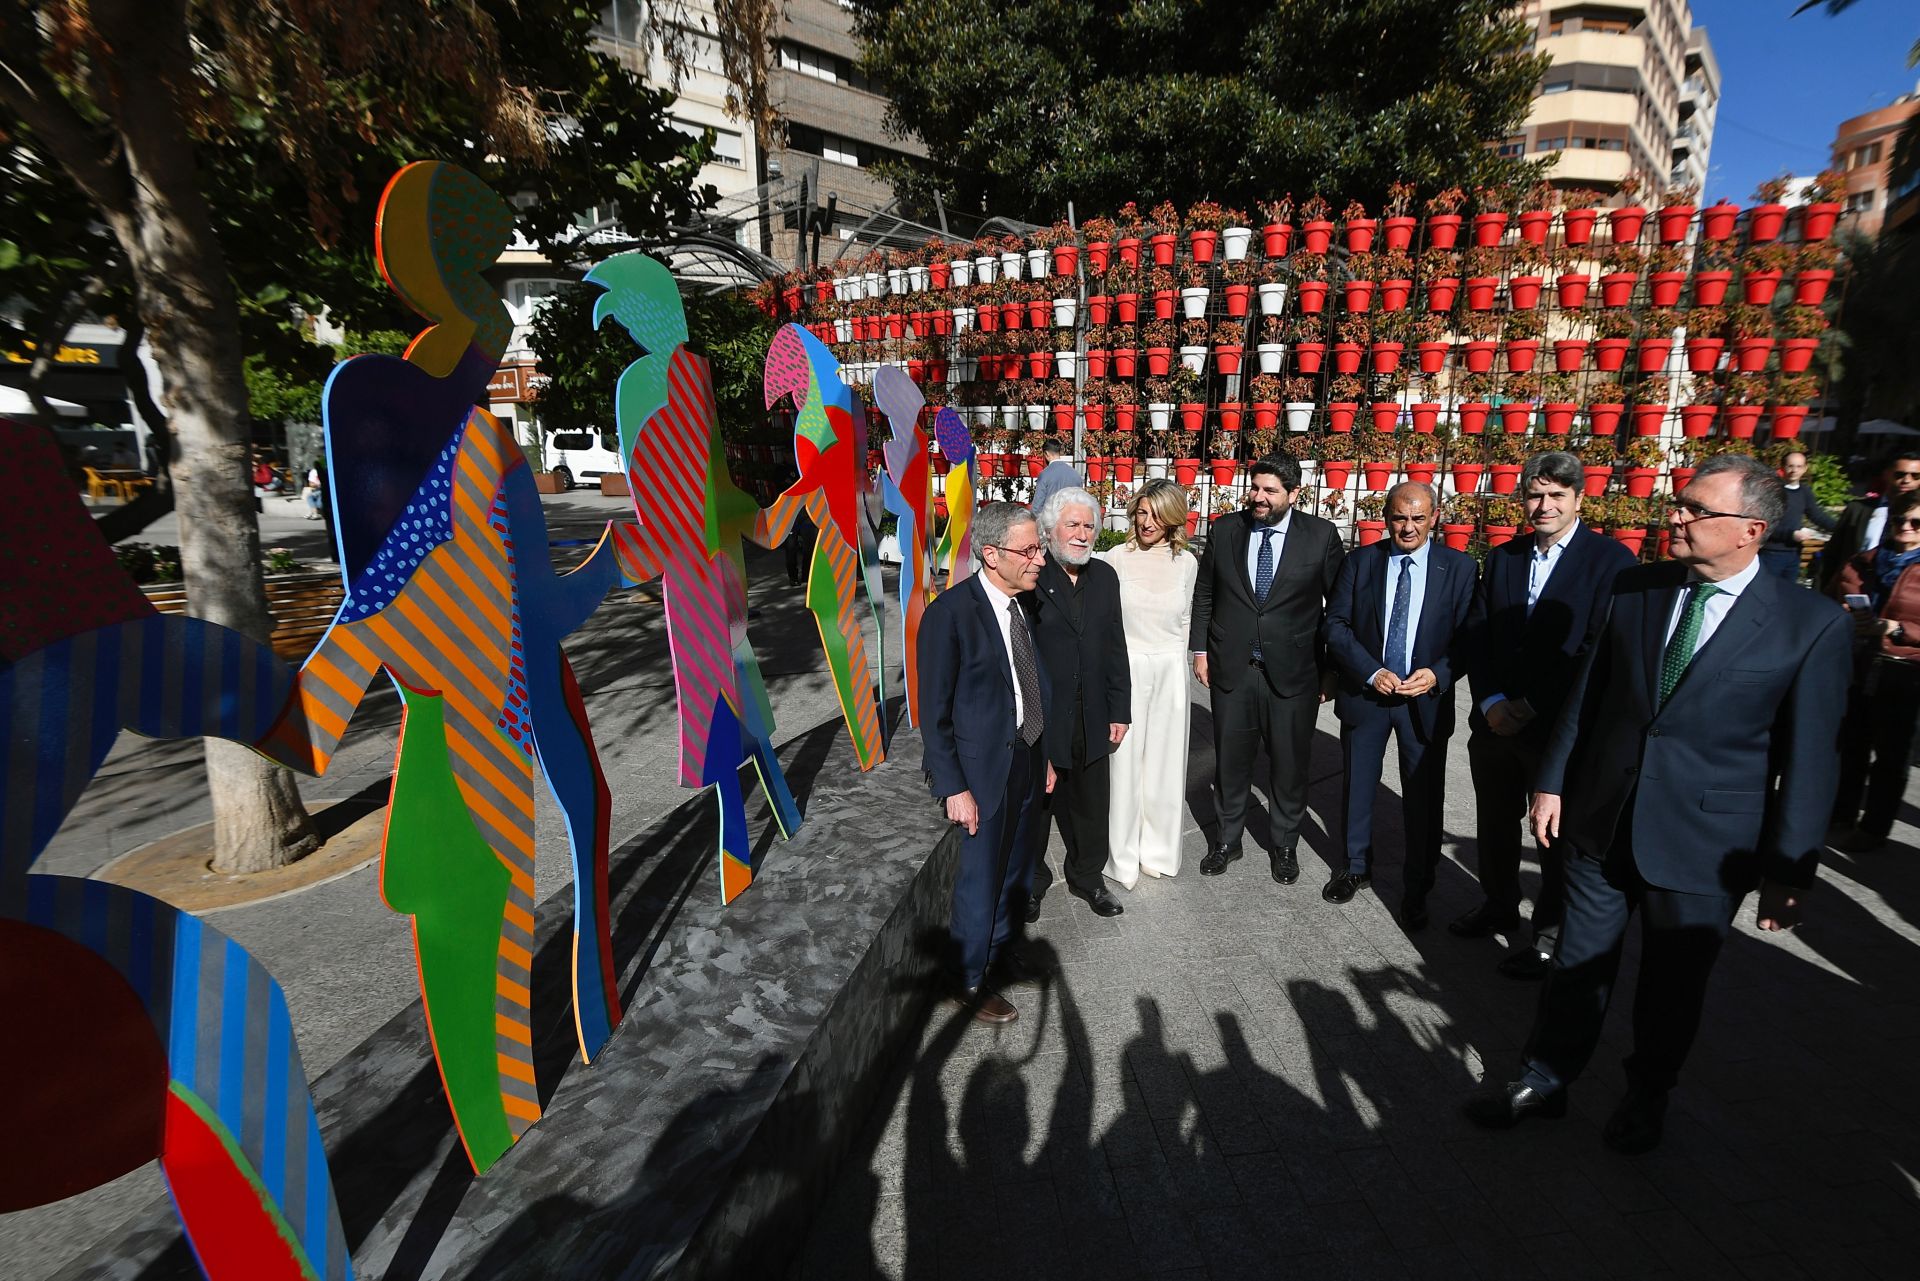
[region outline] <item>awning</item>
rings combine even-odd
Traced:
[[[11,416],[32,416],[37,414],[32,402],[25,390],[10,385],[0,384],[0,414]],[[92,413],[86,406],[70,401],[49,397],[48,404],[61,417],[88,417]]]

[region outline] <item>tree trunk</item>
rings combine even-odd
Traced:
[[[260,566],[260,543],[249,473],[250,446],[237,305],[227,265],[202,189],[193,143],[179,108],[180,97],[193,92],[183,5],[164,18],[133,0],[100,0],[92,9],[96,25],[117,53],[123,78],[115,112],[131,182],[128,208],[106,211],[134,272],[139,311],[164,381],[175,451],[171,470],[180,530],[181,565],[191,613],[266,643],[271,630]],[[205,747],[214,816],[216,872],[246,872],[286,865],[321,844],[290,774],[245,746],[208,737]]]

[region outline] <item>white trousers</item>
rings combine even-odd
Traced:
[[[1132,722],[1125,738],[1113,754],[1111,763],[1110,858],[1104,873],[1131,890],[1142,873],[1169,877],[1179,872],[1188,757],[1189,709],[1186,653],[1178,651],[1129,656],[1132,691]]]

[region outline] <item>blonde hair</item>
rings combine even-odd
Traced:
[[[1143,507],[1154,520],[1166,529],[1165,544],[1173,555],[1179,555],[1189,544],[1187,520],[1189,509],[1185,488],[1165,478],[1150,480],[1143,484],[1130,501],[1127,510],[1128,529],[1127,544],[1138,548],[1138,538],[1135,517]]]

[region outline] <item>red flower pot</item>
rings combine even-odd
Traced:
[[[1301,224],[1301,233],[1307,252],[1315,254],[1325,254],[1329,249],[1333,232],[1333,222],[1326,220],[1309,220]]]
[[[1491,475],[1491,491],[1497,495],[1510,495],[1515,492],[1522,468],[1521,464],[1494,464],[1489,468]]]
[[[1051,300],[1046,299],[1033,299],[1026,302],[1026,320],[1029,328],[1043,328],[1048,327],[1052,314]]]
[[[1082,413],[1086,428],[1088,432],[1097,432],[1104,429],[1106,406],[1094,404],[1090,404],[1083,407]]]
[[[1225,432],[1234,432],[1240,430],[1244,407],[1243,403],[1229,402],[1218,406],[1219,427]]]
[[[1490,372],[1497,343],[1491,340],[1472,340],[1463,344],[1463,352],[1468,371],[1472,373],[1485,373]]]
[[[1219,232],[1211,230],[1195,230],[1189,234],[1189,242],[1192,259],[1198,263],[1207,263],[1213,261],[1219,240]]]
[[[1634,405],[1632,412],[1634,434],[1640,436],[1649,436],[1658,434],[1670,407],[1664,405]]]
[[[1115,429],[1120,431],[1129,432],[1135,430],[1138,410],[1138,405],[1130,403],[1112,405],[1111,409]]]
[[[1543,425],[1550,434],[1565,435],[1570,431],[1577,406],[1570,402],[1547,402],[1541,408]]]
[[[1027,474],[1030,478],[1038,476],[1048,463],[1043,453],[1024,454],[1024,461]],[[1060,407],[1056,407],[1056,430],[1064,434],[1071,432],[1072,406],[1067,406],[1067,424],[1063,427],[1058,425],[1059,419],[1057,411]]]
[[[1809,242],[1825,240],[1830,236],[1842,206],[1833,202],[1821,202],[1805,206],[1802,212],[1802,238]]]
[[[1053,406],[1054,429],[1056,433],[1064,435],[1070,434],[1073,430],[1076,405],[1069,403],[1058,403]]]
[[[1481,479],[1485,472],[1485,465],[1477,463],[1460,463],[1452,465],[1451,472],[1454,489],[1460,493],[1472,493],[1478,490]]]
[[[884,323],[887,337],[895,339],[905,337],[907,324],[904,314],[895,313],[884,316]]]
[[[1431,374],[1440,372],[1444,367],[1450,344],[1444,341],[1423,341],[1417,345],[1419,367],[1422,373]]]
[[[1672,307],[1678,304],[1681,292],[1687,278],[1687,273],[1683,271],[1651,273],[1648,277],[1651,304],[1656,307]]]
[[[1103,325],[1109,323],[1109,318],[1112,307],[1112,300],[1110,296],[1102,294],[1093,294],[1088,297],[1088,306],[1090,321],[1093,325]]]
[[[1205,403],[1186,402],[1179,404],[1178,409],[1182,430],[1198,433],[1203,427],[1206,407]]]
[[[1054,274],[1060,276],[1072,276],[1077,272],[1080,249],[1077,245],[1059,245],[1052,248],[1052,260]]]
[[[1404,466],[1407,479],[1419,483],[1432,484],[1439,465],[1432,461],[1407,461]]]
[[[1612,537],[1637,557],[1642,552],[1647,532],[1644,527],[1622,528],[1610,530]]]
[[[1173,318],[1177,299],[1176,290],[1157,290],[1152,292],[1151,299],[1155,320],[1169,320]]]
[[[928,265],[929,280],[931,288],[938,290],[946,289],[951,286],[951,262],[935,262]]]
[[[1361,462],[1364,486],[1369,490],[1377,492],[1384,489],[1390,481],[1395,468],[1395,463],[1369,460]]]
[[[1201,513],[1197,510],[1190,510],[1187,515],[1186,521],[1189,535],[1192,536],[1197,533],[1197,528]]]
[[[1267,258],[1277,260],[1287,256],[1293,229],[1291,224],[1275,223],[1265,225],[1262,232],[1264,253]]]
[[[1089,455],[1086,460],[1087,475],[1089,482],[1097,484],[1104,480],[1109,459],[1104,456]],[[983,476],[985,471],[983,467]]]
[[[1396,401],[1373,402],[1369,408],[1375,430],[1381,433],[1389,433],[1393,430],[1399,414],[1399,406]]]
[[[951,461],[943,454],[936,450],[929,453],[929,461],[933,470],[936,475],[944,475],[951,469]]]
[[[1525,242],[1541,246],[1545,243],[1552,219],[1552,212],[1544,210],[1530,210],[1521,212],[1517,217],[1517,224],[1520,237]]]
[[[1647,215],[1646,208],[1638,206],[1627,206],[1621,208],[1610,210],[1608,214],[1613,244],[1630,243],[1638,239]]]
[[[1670,357],[1674,339],[1667,337],[1650,337],[1641,338],[1638,352],[1637,367],[1640,372],[1657,372],[1665,367]]]
[[[1230,317],[1245,317],[1248,313],[1252,289],[1252,285],[1227,285],[1224,290],[1227,312]]]
[[[1121,379],[1130,379],[1136,375],[1138,359],[1138,350],[1131,348],[1115,348],[1112,352],[1112,361],[1113,377]]]
[[[1751,438],[1755,431],[1763,407],[1756,405],[1730,405],[1724,407],[1724,417],[1729,437],[1737,439]]]
[[[1454,307],[1460,285],[1459,278],[1440,278],[1427,282],[1427,310],[1437,312],[1448,312]]]
[[[1804,406],[1772,406],[1771,434],[1775,440],[1797,438],[1808,409]]]
[[[1780,270],[1748,271],[1741,279],[1744,302],[1754,305],[1767,305],[1772,302],[1782,277]]]
[[[1336,374],[1345,375],[1358,373],[1362,357],[1362,347],[1356,343],[1336,343],[1333,348],[1334,361]]]
[[[1642,498],[1651,496],[1653,485],[1658,473],[1658,469],[1650,466],[1630,466],[1625,469],[1625,479],[1628,496]]]
[[[1364,547],[1380,542],[1385,538],[1385,521],[1380,519],[1361,519],[1356,522],[1358,545]],[[1371,486],[1376,490],[1382,486]]]
[[[1515,276],[1509,283],[1509,298],[1512,306],[1517,309],[1530,310],[1537,306],[1544,282],[1543,277],[1537,275]]]
[[[1506,358],[1509,372],[1524,373],[1531,372],[1536,363],[1541,342],[1536,339],[1525,339],[1506,342]]]
[[[1382,311],[1392,312],[1404,309],[1408,302],[1413,281],[1406,279],[1392,279],[1379,282],[1379,295]]]
[[[1404,344],[1396,342],[1374,343],[1370,350],[1370,358],[1374,372],[1382,374],[1395,372],[1399,368]]]
[[[1169,266],[1173,264],[1175,257],[1176,239],[1174,235],[1160,232],[1149,237],[1148,242],[1154,265]]]
[[[1325,355],[1325,344],[1317,342],[1303,342],[1295,344],[1293,350],[1297,372],[1304,374],[1320,373]]]
[[[1695,206],[1675,204],[1661,207],[1657,212],[1658,236],[1663,244],[1677,244],[1684,240],[1696,210]]]
[[[1475,277],[1466,279],[1465,285],[1468,305],[1473,310],[1482,311],[1492,309],[1499,280],[1495,277]]]
[[[1381,229],[1386,248],[1391,251],[1405,251],[1411,246],[1413,234],[1417,226],[1417,219],[1407,216],[1388,217],[1382,222]]]
[[[1596,208],[1563,210],[1561,217],[1563,237],[1568,245],[1584,245],[1590,242],[1593,228],[1599,212]]]
[[[1517,526],[1488,525],[1483,528],[1489,549],[1496,548],[1513,539],[1517,533]]]
[[[1819,338],[1787,338],[1780,343],[1780,370],[1785,373],[1800,373],[1807,369],[1819,345]]]
[[[1710,373],[1717,367],[1724,348],[1724,340],[1718,337],[1689,337],[1685,342],[1686,360],[1690,371],[1696,373]]]
[[[1444,544],[1449,548],[1456,551],[1465,552],[1468,548],[1471,536],[1476,527],[1472,523],[1464,524],[1443,523],[1442,527]]]
[[[1597,497],[1604,493],[1613,469],[1610,465],[1584,465],[1582,469],[1583,475],[1582,487],[1583,497]]]
[[[1553,344],[1556,372],[1577,372],[1581,367],[1589,344],[1586,340],[1570,339],[1554,340]]]
[[[1616,433],[1625,409],[1624,404],[1609,402],[1588,405],[1589,431],[1597,436],[1610,436]]]
[[[1135,459],[1130,456],[1114,456],[1111,460],[1114,479],[1119,482],[1129,483],[1134,479]]]
[[[1136,237],[1122,237],[1117,241],[1116,248],[1123,264],[1132,267],[1139,267],[1140,260],[1141,240]]]
[[[1669,475],[1672,492],[1677,493],[1683,490],[1693,479],[1698,469],[1692,466],[1676,466],[1670,469]],[[1661,546],[1662,555],[1666,550],[1664,537]]]
[[[1299,281],[1295,289],[1295,295],[1301,312],[1305,314],[1318,314],[1323,310],[1330,286],[1326,281]]]
[[[1112,244],[1106,241],[1088,242],[1086,246],[1090,272],[1097,275],[1104,275],[1110,268]]]
[[[1749,209],[1748,222],[1748,233],[1751,240],[1758,243],[1770,242],[1777,239],[1783,229],[1787,211],[1785,206],[1778,204],[1762,204]]]
[[[1593,342],[1594,360],[1596,369],[1603,372],[1617,372],[1623,369],[1625,358],[1632,341],[1627,338],[1599,338]]]
[[[1740,208],[1725,200],[1701,210],[1702,235],[1705,239],[1712,242],[1724,241],[1734,232]]]
[[[1349,253],[1370,252],[1378,224],[1374,219],[1355,219],[1347,222],[1345,228],[1345,236]]]
[[[1638,280],[1637,272],[1612,272],[1601,276],[1602,305],[1611,308],[1625,307],[1630,302],[1633,290]]]
[[[1452,249],[1457,243],[1459,231],[1463,221],[1461,216],[1456,214],[1433,214],[1426,219],[1427,246],[1439,249]]]
[[[1146,349],[1149,376],[1163,377],[1168,375],[1172,358],[1172,349],[1164,347],[1153,347]]]
[[[1682,435],[1688,437],[1703,437],[1708,434],[1718,410],[1717,406],[1709,404],[1697,404],[1682,407],[1680,412],[1682,423]]]
[[[1771,337],[1752,336],[1734,339],[1733,362],[1736,369],[1744,373],[1757,373],[1763,371],[1775,344]]]
[[[1252,406],[1255,427],[1261,429],[1274,429],[1278,424],[1282,408],[1280,402],[1256,402]],[[1222,409],[1224,419],[1225,406]]]
[[[1027,364],[1028,376],[1032,378],[1046,378],[1051,376],[1053,365],[1053,353],[1048,351],[1027,352]]]
[[[1591,286],[1591,277],[1583,273],[1563,273],[1556,279],[1556,290],[1560,308],[1571,310],[1579,308],[1584,304]]]
[[[1414,432],[1420,434],[1431,434],[1436,430],[1438,413],[1442,407],[1438,402],[1414,402],[1409,407]]]
[[[1476,247],[1488,248],[1496,246],[1504,233],[1508,218],[1504,212],[1485,212],[1476,214],[1473,219],[1473,236]]]
[[[1329,423],[1330,430],[1341,433],[1351,432],[1358,409],[1357,402],[1335,402],[1328,405]]]
[[[1349,280],[1344,285],[1344,301],[1347,312],[1364,313],[1370,310],[1371,301],[1375,287],[1374,282],[1369,280]]]
[[[1198,476],[1201,460],[1196,457],[1191,458],[1178,458],[1173,460],[1173,466],[1176,480],[1183,485],[1190,486],[1196,483]]]
[[[1243,359],[1243,348],[1236,346],[1215,346],[1213,350],[1216,369],[1223,375],[1234,375],[1240,372]]]
[[[1693,278],[1694,303],[1698,306],[1707,307],[1719,306],[1723,302],[1733,274],[1729,269],[1697,272]]]
[[[1530,402],[1520,401],[1510,401],[1498,406],[1504,430],[1509,434],[1520,434],[1525,432],[1530,425],[1534,407]]]
[[[1346,460],[1328,460],[1320,464],[1321,487],[1333,490],[1340,490],[1345,488],[1352,474],[1354,463]]]
[[[1240,465],[1236,458],[1216,458],[1211,460],[1210,467],[1212,483],[1216,486],[1227,486],[1233,483]]]
[[[1794,302],[1804,305],[1817,305],[1824,301],[1834,274],[1831,269],[1813,269],[1800,271],[1794,280]]]
[[[1484,430],[1491,406],[1485,402],[1463,402],[1456,408],[1461,431],[1466,434],[1481,434]]]
[[[1139,294],[1135,293],[1120,293],[1114,296],[1114,308],[1119,322],[1126,323],[1136,323],[1138,318]]]

